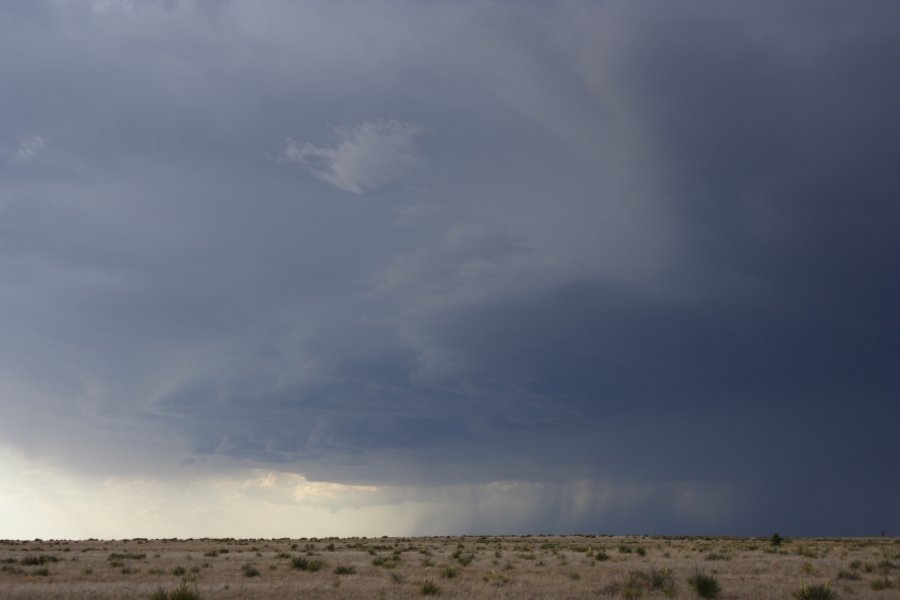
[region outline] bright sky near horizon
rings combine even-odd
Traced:
[[[867,535],[900,532],[900,167],[900,4],[892,0],[777,2],[308,0],[0,0],[0,538],[242,537],[540,533]]]

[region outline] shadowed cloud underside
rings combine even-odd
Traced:
[[[900,6],[893,2],[683,2],[464,2],[41,1],[0,6],[0,368],[0,472],[9,483],[0,493],[0,537],[73,537],[590,532],[853,535],[900,531],[900,440],[896,433],[900,392],[900,210],[898,206]],[[141,520],[128,517],[135,498],[146,498]]]

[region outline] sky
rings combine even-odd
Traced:
[[[900,4],[894,0],[702,1],[155,0],[0,0],[0,538],[261,537],[571,533],[830,536],[900,534],[900,70]]]

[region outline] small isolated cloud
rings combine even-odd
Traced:
[[[423,132],[416,124],[391,120],[379,120],[372,122],[364,122],[356,128],[337,127],[335,131],[339,142],[333,147],[318,147],[310,143],[301,144],[287,137],[285,149],[281,157],[282,161],[302,164],[317,177],[344,191],[358,194],[376,189],[406,175],[421,164],[422,160],[416,155],[415,140]]]
[[[37,158],[39,150],[45,146],[45,140],[41,137],[36,135],[22,139],[16,149],[10,155],[9,160],[13,163],[20,163],[32,160]]]
[[[323,481],[311,481],[299,474],[268,472],[257,477],[246,480],[241,487],[247,497],[258,498],[277,503],[330,504],[334,506],[343,505],[357,505],[371,502],[371,498],[365,498],[382,491],[380,487],[368,485],[354,485]]]

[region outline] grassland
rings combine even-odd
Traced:
[[[0,541],[0,598],[7,600],[38,599],[161,599],[180,589],[184,598],[211,600],[254,598],[264,599],[419,598],[426,596],[445,598],[697,598],[698,590],[688,582],[699,573],[715,581],[722,599],[829,598],[894,600],[900,597],[900,540],[891,538],[805,539],[786,540],[776,547],[769,539],[733,538],[686,538],[587,536],[467,537],[307,539],[241,539],[29,541]]]

